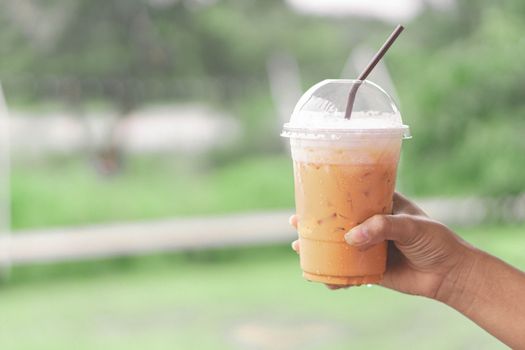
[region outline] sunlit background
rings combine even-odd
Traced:
[[[0,349],[403,349],[409,347],[429,349],[498,349],[504,346],[456,312],[436,302],[375,287],[334,292],[302,279],[297,256],[288,247],[296,235],[286,222],[293,209],[293,180],[287,144],[278,134],[300,95],[311,85],[326,78],[354,78],[398,22],[407,28],[369,79],[384,87],[398,102],[405,122],[411,126],[413,139],[404,143],[397,189],[418,201],[430,214],[452,226],[463,238],[524,270],[525,224],[525,5],[524,1],[454,0],[353,1],[280,0],[6,0],[0,1],[0,326]]]

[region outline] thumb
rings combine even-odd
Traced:
[[[365,250],[385,240],[392,240],[402,245],[409,245],[418,240],[421,231],[417,229],[417,223],[408,215],[401,214],[397,215],[376,215],[366,220],[366,221],[350,230],[345,236],[347,243],[361,250]]]

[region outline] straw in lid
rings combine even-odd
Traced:
[[[299,100],[292,114],[290,121],[284,125],[281,136],[291,138],[322,139],[337,139],[359,135],[383,135],[387,136],[398,135],[404,138],[410,138],[409,126],[403,124],[398,108],[392,99],[384,90],[374,83],[367,80],[362,81],[342,79],[331,79],[322,81],[309,89]],[[349,93],[356,84],[360,84],[356,94],[350,118],[345,118],[345,114]]]

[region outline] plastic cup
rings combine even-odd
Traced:
[[[386,268],[387,248],[386,241],[363,252],[345,243],[344,236],[350,229],[376,214],[392,214],[392,202],[402,141],[409,136],[408,127],[403,124],[398,109],[390,97],[378,86],[368,81],[342,80],[326,80],[310,88],[299,100],[289,123],[285,124],[282,136],[290,138],[291,151],[294,169],[295,197],[300,246],[300,259],[303,275],[307,280],[337,285],[350,285],[373,284],[381,281]],[[344,118],[347,94],[354,84],[360,84],[350,120]]]

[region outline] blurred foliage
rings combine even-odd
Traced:
[[[287,157],[280,155],[238,160],[223,166],[210,168],[191,159],[130,159],[124,172],[120,175],[102,179],[90,170],[88,164],[79,160],[55,159],[39,165],[34,164],[16,165],[12,172],[12,226],[16,229],[52,226],[68,226],[98,222],[138,220],[168,217],[238,212],[253,209],[289,208],[293,206],[293,185],[291,163]]]
[[[137,83],[128,89],[138,104],[152,99],[195,98],[214,98],[218,101],[229,103],[239,90],[244,90],[246,83],[266,79],[266,60],[273,51],[292,50],[302,62],[314,66],[321,75],[329,74],[334,62],[340,66],[351,43],[333,22],[320,19],[311,19],[294,13],[279,0],[265,1],[253,1],[227,0],[214,2],[210,5],[199,5],[198,1],[159,2],[138,0],[106,1],[76,0],[73,4],[63,1],[48,2],[54,6],[33,2],[37,9],[41,7],[49,12],[62,8],[67,12],[61,28],[46,45],[38,45],[39,36],[25,35],[27,26],[35,30],[32,23],[16,22],[17,17],[9,15],[19,7],[9,4],[15,1],[4,2],[5,11],[1,11],[0,18],[3,62],[0,66],[0,75],[6,78],[21,75],[52,84],[45,79],[82,79],[84,84],[83,97],[87,102],[106,87],[97,84],[108,85],[108,90],[124,88],[126,83]],[[156,84],[174,87],[171,91],[148,90]],[[45,98],[46,88],[36,92],[35,98]],[[16,91],[22,95],[33,91]],[[359,37],[353,34],[354,42]],[[110,95],[111,103],[115,95]],[[344,40],[346,45],[339,45]]]
[[[19,2],[32,4],[41,12],[42,22],[53,20],[53,12],[64,12],[60,28],[51,38],[41,43],[40,37],[33,32],[38,25],[18,20],[16,13],[21,11],[17,1],[11,0],[0,4],[5,10],[0,12],[0,53],[3,59],[0,63],[0,76],[4,81],[10,102],[14,104],[30,104],[51,99],[58,99],[75,108],[101,100],[112,105],[124,115],[141,104],[162,101],[179,101],[200,100],[234,112],[242,122],[245,130],[242,147],[232,151],[236,155],[241,148],[247,154],[257,151],[272,149],[278,136],[275,128],[275,113],[270,97],[267,80],[266,63],[271,55],[284,51],[292,53],[303,68],[305,87],[327,76],[338,76],[351,47],[362,39],[365,34],[385,26],[362,20],[344,21],[302,16],[286,6],[282,0],[259,1],[226,0],[207,3],[192,0],[180,1],[152,1],[140,0],[110,1],[98,0],[56,1],[45,3],[23,0]]]
[[[202,176],[178,172],[175,181],[153,165],[147,171],[137,170],[134,164],[110,186],[90,176],[80,165],[64,165],[60,174],[52,174],[47,166],[33,166],[30,170],[15,166],[13,189],[14,223],[18,228],[43,224],[54,224],[235,210],[239,209],[291,206],[291,173],[284,160],[269,164],[265,155],[280,152],[279,131],[269,90],[266,68],[268,58],[275,53],[288,52],[297,59],[304,89],[323,78],[338,77],[352,47],[365,43],[376,48],[391,26],[377,21],[353,18],[322,18],[293,12],[282,0],[260,1],[229,0],[215,1],[91,0],[35,2],[10,0],[0,3],[0,72],[10,103],[15,106],[31,106],[52,100],[82,108],[99,101],[112,105],[124,115],[141,104],[168,101],[202,101],[235,114],[243,124],[243,137],[234,147],[209,155],[217,168]],[[412,127],[413,140],[405,142],[400,177],[401,190],[413,195],[505,195],[524,191],[525,117],[525,64],[525,6],[523,1],[458,0],[452,9],[444,11],[427,8],[412,23],[385,58],[399,93],[404,120]],[[104,198],[115,198],[115,211],[93,212],[87,193],[95,193]],[[20,11],[29,4],[37,10],[34,18],[21,16]],[[42,207],[53,208],[56,214],[37,214]],[[158,198],[170,197],[185,199],[171,204]],[[158,193],[150,184],[158,176]],[[72,200],[78,203],[79,209],[67,207]],[[130,197],[135,201],[121,200]]]
[[[437,39],[436,23],[446,24],[440,14],[430,13],[420,18],[413,26],[433,30],[436,38],[409,30],[403,46],[392,54],[392,72],[398,85],[406,122],[411,125],[414,139],[406,143],[404,164],[401,176],[405,190],[411,193],[444,195],[474,193],[497,195],[522,192],[525,188],[525,158],[525,140],[522,135],[525,131],[525,91],[523,87],[525,68],[521,61],[525,54],[525,6],[511,6],[507,3],[477,2],[466,2],[467,6],[458,6],[457,23],[450,26],[460,28],[458,24],[463,24],[463,30],[456,30],[460,35],[449,34],[447,42]],[[402,52],[410,52],[410,57]]]

